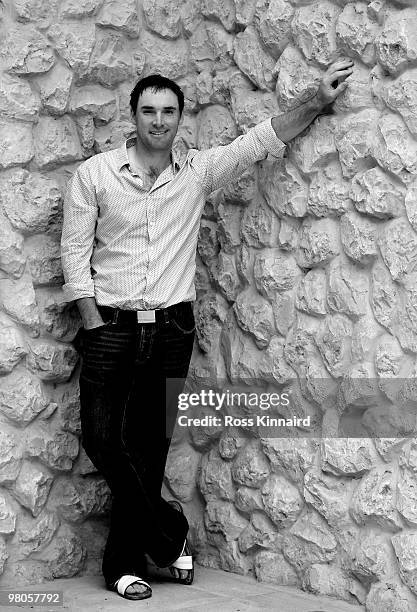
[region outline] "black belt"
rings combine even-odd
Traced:
[[[104,320],[111,323],[115,324],[119,322],[145,323],[162,322],[168,323],[171,317],[182,312],[186,309],[192,307],[192,302],[188,301],[186,302],[182,302],[162,309],[148,310],[143,311],[139,310],[128,310],[98,305],[98,309]]]

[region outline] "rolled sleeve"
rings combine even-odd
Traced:
[[[238,137],[230,144],[216,147],[205,151],[195,151],[190,157],[190,163],[202,185],[205,192],[209,193],[235,180],[251,165],[256,162],[264,159],[270,154],[277,158],[282,157],[286,145],[277,137],[271,123],[271,119],[268,119],[251,128],[247,133]]]
[[[253,129],[266,151],[276,158],[281,158],[286,147],[285,143],[280,140],[277,136],[272,126],[272,119],[270,118],[256,125]]]
[[[69,182],[65,195],[63,213],[63,225],[61,241],[61,259],[65,283],[62,288],[65,301],[72,301],[83,298],[95,296],[94,284],[91,274],[90,262],[94,244],[96,224],[98,213],[94,187],[90,179],[88,171],[83,164],[77,170]]]

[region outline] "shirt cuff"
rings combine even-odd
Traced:
[[[95,298],[94,285],[92,282],[91,286],[79,286],[69,283],[67,283],[62,286],[63,297],[65,302],[69,302],[88,297],[91,297]]]
[[[286,146],[286,144],[279,139],[276,134],[272,126],[272,119],[270,118],[266,120],[261,122],[254,127],[256,134],[262,144],[269,153],[275,157],[280,158],[282,157]]]

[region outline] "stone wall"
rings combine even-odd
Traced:
[[[417,162],[417,14],[413,1],[203,0],[7,0],[0,3],[0,422],[0,585],[99,571],[110,493],[79,445],[77,355],[71,344],[80,323],[73,306],[62,303],[59,246],[63,189],[68,178],[82,159],[116,146],[133,131],[128,104],[130,90],[137,77],[157,70],[178,81],[186,91],[186,111],[176,146],[178,150],[226,143],[262,119],[299,105],[313,94],[323,71],[339,49],[356,61],[349,88],[336,103],[334,114],[318,118],[310,129],[292,143],[283,161],[265,160],[209,199],[202,222],[199,249],[197,320],[198,341],[191,371],[192,379],[254,379],[266,389],[291,389],[299,415],[313,409],[322,412],[327,431],[354,406],[362,411],[364,424],[386,423],[380,438],[264,438],[229,429],[210,428],[194,430],[171,450],[166,485],[186,506],[191,519],[193,543],[200,563],[353,601],[366,602],[368,612],[409,611],[417,609],[417,468],[414,429],[413,380],[417,347],[415,268],[417,261],[417,217],[415,213]]]

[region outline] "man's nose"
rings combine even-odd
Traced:
[[[155,116],[154,117],[154,124],[157,126],[161,126],[163,122],[162,117],[162,112],[156,112]]]

